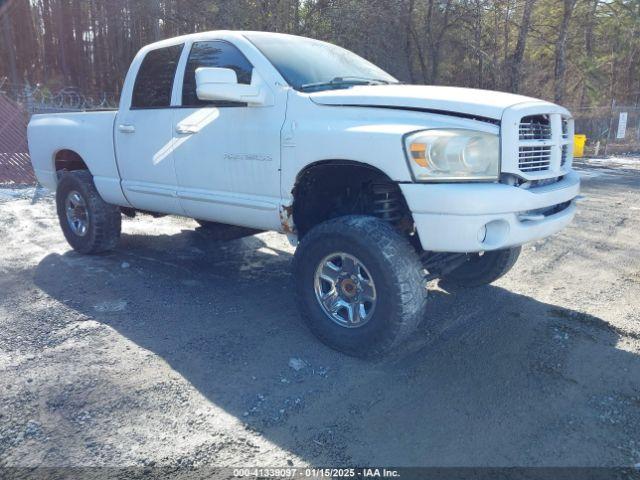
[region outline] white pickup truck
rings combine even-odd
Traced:
[[[132,215],[137,211],[193,217],[205,228],[228,225],[283,232],[297,245],[294,262],[299,303],[311,330],[334,349],[362,357],[380,355],[407,338],[426,315],[426,280],[435,278],[462,286],[477,286],[495,281],[513,266],[524,243],[554,234],[574,218],[580,182],[572,167],[573,120],[568,110],[546,101],[505,93],[459,88],[400,84],[394,77],[354,53],[325,42],[290,35],[256,32],[216,31],[173,38],[144,47],[134,59],[125,80],[118,111],[35,115],[28,126],[29,148],[39,183],[55,191],[61,228],[72,247],[82,253],[99,253],[115,247],[121,232],[121,214]]]

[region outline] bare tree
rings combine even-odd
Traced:
[[[428,0],[428,5],[426,23],[427,33],[426,31],[427,49],[429,56],[429,63],[430,67],[426,81],[431,84],[436,83],[439,75],[441,60],[443,40],[447,31],[451,26],[449,19],[451,13],[452,1],[448,0],[441,2],[437,0]]]
[[[522,71],[522,64],[524,57],[527,39],[531,22],[531,17],[536,0],[525,0],[522,17],[520,24],[517,42],[509,63],[509,90],[516,93],[519,91],[521,71]]]
[[[508,90],[575,105],[609,104],[614,91],[618,101],[634,103],[640,87],[640,0],[23,0],[0,0],[0,77],[10,77],[12,83],[27,81],[55,88],[67,85],[79,87],[87,94],[118,91],[131,59],[141,46],[162,38],[199,31],[221,29],[261,29],[300,34],[336,43],[352,50],[381,66],[402,81],[446,84]]]
[[[409,0],[408,3],[405,23],[407,26],[405,34],[405,51],[407,66],[410,81],[412,84],[415,80],[415,75],[413,69],[413,51],[412,47],[413,41],[412,34],[415,0]]]
[[[562,20],[560,26],[557,40],[555,48],[554,88],[554,101],[560,103],[563,101],[565,93],[566,53],[566,47],[570,21],[576,2],[576,0],[563,0]]]
[[[8,52],[8,67],[9,79],[14,89],[17,86],[20,80],[18,74],[16,63],[16,51],[13,39],[13,32],[8,14],[4,14],[0,19],[0,28],[2,31],[2,38]]]

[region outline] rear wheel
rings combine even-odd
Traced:
[[[443,282],[464,287],[475,287],[492,283],[508,273],[515,264],[521,251],[521,247],[515,247],[506,249],[492,251],[488,251],[469,255],[469,260],[459,267],[448,273],[442,277]]]
[[[324,343],[341,352],[360,357],[373,357],[383,354],[399,344],[411,334],[423,317],[427,295],[421,263],[411,245],[387,223],[374,217],[358,216],[346,216],[324,222],[310,230],[303,238],[295,254],[295,270],[297,278],[297,295],[301,309],[310,328]]]
[[[120,236],[121,228],[121,213],[118,207],[107,203],[102,199],[96,189],[90,172],[84,170],[64,173],[59,182],[56,192],[57,211],[61,227],[68,242],[75,250],[87,254],[93,254],[111,250],[116,246]]]

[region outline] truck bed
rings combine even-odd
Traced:
[[[119,181],[113,143],[113,131],[117,110],[47,114],[33,115],[27,129],[30,154],[35,174],[40,183],[51,190],[55,190],[57,182],[55,163],[57,157],[64,150],[71,150],[78,153],[87,164],[96,180],[96,184],[107,182]]]

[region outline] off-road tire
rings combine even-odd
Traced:
[[[65,237],[74,250],[84,254],[95,254],[111,250],[116,247],[121,234],[121,213],[119,207],[106,203],[100,196],[95,187],[92,176],[88,170],[65,172],[61,177],[56,192],[56,201],[58,218]],[[88,214],[88,224],[87,233],[83,236],[77,235],[71,228],[67,220],[65,202],[68,194],[73,191],[77,191],[84,200]]]
[[[444,284],[449,284],[462,287],[476,287],[492,283],[508,273],[515,264],[521,252],[521,247],[514,247],[506,249],[490,251],[486,251],[481,255],[477,254],[473,254],[469,260],[461,266],[445,275],[441,279]]]
[[[406,239],[399,234],[391,225],[375,217],[363,216],[346,216],[326,221],[314,227],[304,236],[295,253],[294,266],[299,307],[310,329],[317,337],[331,348],[350,355],[365,358],[381,356],[396,347],[409,337],[424,317],[427,293],[423,268],[415,251]],[[315,272],[323,258],[335,252],[342,252],[357,257],[371,274],[378,295],[375,309],[366,323],[356,328],[347,328],[336,323],[325,313],[316,297],[314,286]]]

